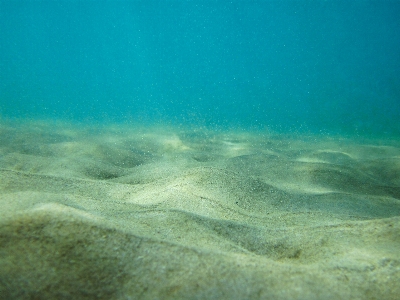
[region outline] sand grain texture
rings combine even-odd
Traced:
[[[287,136],[237,131],[214,131],[193,129],[128,126],[77,128],[67,124],[37,123],[27,124],[1,124],[0,129],[0,299],[398,299],[400,286],[400,144],[392,140],[355,140],[340,138]]]

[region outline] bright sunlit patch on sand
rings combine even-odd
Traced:
[[[348,153],[347,153],[340,151],[328,150],[330,149],[326,150],[320,150],[316,151],[310,155],[297,158],[296,161],[300,162],[309,163],[345,163],[351,161],[355,159],[353,156]]]
[[[159,141],[163,146],[166,151],[183,151],[190,150],[190,147],[189,147],[183,143],[181,139],[176,135],[171,135],[173,136],[165,136],[161,137]]]
[[[95,220],[98,219],[97,217],[92,214],[82,210],[74,208],[74,207],[64,205],[57,203],[40,203],[36,205],[35,205],[32,211],[43,212],[49,213],[52,214],[59,214],[80,217],[87,219]]]
[[[58,151],[68,154],[75,154],[83,151],[82,147],[83,148],[81,143],[79,142],[63,142],[53,145],[53,148],[57,148]]]
[[[242,155],[250,154],[251,152],[247,144],[243,143],[238,143],[226,141],[223,141],[224,149],[224,156],[227,157],[234,157]]]
[[[335,191],[331,189],[326,188],[313,185],[309,185],[304,183],[298,184],[300,183],[279,182],[281,183],[275,183],[276,186],[283,190],[293,193],[297,193],[314,194],[316,195],[321,194],[335,193]]]
[[[311,157],[301,157],[295,160],[299,162],[310,163],[326,163],[326,161],[319,159]]]

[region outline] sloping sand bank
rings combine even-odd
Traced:
[[[320,137],[293,137],[236,131],[220,132],[196,129],[127,127],[77,128],[66,124],[30,123],[28,124],[0,124],[0,299],[398,299],[400,290],[400,143],[392,140],[356,140]]]

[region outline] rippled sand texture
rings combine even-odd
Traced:
[[[63,124],[31,123],[26,125],[4,124],[0,126],[0,298],[7,299],[399,299],[400,286],[400,143],[395,141],[359,140],[319,137],[288,137],[269,134],[160,127],[117,126],[105,128],[75,127]]]

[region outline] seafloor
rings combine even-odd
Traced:
[[[283,135],[265,131],[221,130],[167,126],[114,125],[110,126],[78,126],[65,123],[37,122],[3,122],[0,126],[0,299],[398,299],[400,292],[400,142],[393,139],[375,139],[314,135]]]

